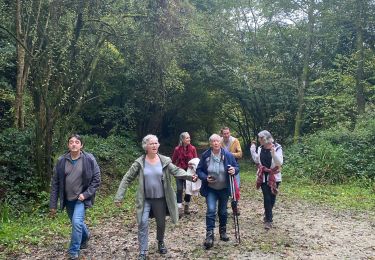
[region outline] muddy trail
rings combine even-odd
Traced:
[[[232,217],[230,213],[227,226],[230,242],[219,241],[218,227],[215,231],[215,239],[214,248],[205,251],[202,244],[205,237],[205,202],[203,197],[194,197],[191,208],[193,213],[185,216],[174,226],[168,218],[165,242],[169,252],[163,256],[157,253],[155,220],[150,220],[149,250],[148,259],[375,259],[375,212],[341,211],[335,210],[327,206],[317,205],[289,198],[281,193],[278,197],[274,211],[274,228],[268,231],[264,229],[262,221],[263,213],[261,193],[250,188],[249,190],[242,190],[240,222],[241,236],[241,241],[239,245],[235,239]],[[82,250],[80,259],[137,259],[138,252],[137,227],[134,216],[125,216],[135,220],[128,224],[124,224],[124,216],[108,219],[94,227],[90,227],[92,236],[88,249]],[[69,241],[68,237],[56,237],[54,246],[33,247],[30,254],[15,257],[15,259],[66,259],[66,251]],[[231,212],[230,207],[227,212]]]

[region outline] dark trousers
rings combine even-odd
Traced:
[[[177,203],[182,203],[182,200],[183,190],[186,185],[184,184],[186,183],[185,180],[181,179],[176,179],[176,184],[177,192],[176,190]],[[185,202],[190,202],[191,198],[191,195],[187,194],[185,194],[184,199]]]
[[[264,209],[265,221],[268,222],[272,222],[273,220],[273,215],[272,211],[275,203],[276,201],[276,195],[274,195],[271,191],[271,189],[268,183],[262,183],[261,187],[263,195],[264,203]],[[276,184],[278,188],[280,183],[281,182],[277,182]]]
[[[146,251],[148,251],[148,244],[149,222],[149,217],[151,209],[154,217],[155,217],[157,229],[157,241],[164,241],[165,227],[166,210],[167,206],[165,198],[161,198],[159,199],[146,199],[144,202],[144,206],[143,213],[141,221],[138,225],[138,237],[139,243],[140,253],[145,254]]]

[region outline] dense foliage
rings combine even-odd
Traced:
[[[40,191],[41,190],[40,179],[35,174],[35,165],[33,165],[32,141],[33,133],[32,131],[19,130],[10,128],[3,131],[0,135],[0,150],[5,152],[0,153],[0,203],[5,203],[16,211],[23,209],[25,204],[32,206],[39,197]]]
[[[21,131],[10,128],[0,134],[0,149],[6,152],[0,154],[0,201],[2,206],[0,208],[0,218],[5,221],[10,217],[10,208],[12,215],[20,215],[26,213],[44,213],[48,211],[48,205],[49,197],[48,193],[42,191],[40,179],[35,174],[35,167],[32,163],[32,139],[35,132],[25,131]],[[141,154],[141,149],[139,144],[135,144],[131,139],[119,136],[110,136],[105,139],[95,136],[83,136],[85,151],[93,153],[96,158],[101,169],[102,175],[104,180],[101,192],[106,193],[108,187],[113,185],[112,180],[118,179],[125,173],[124,170],[129,167],[132,161]],[[56,148],[56,157],[65,152],[60,148]]]
[[[126,146],[131,140],[137,142],[148,133],[157,134],[164,143],[175,144],[179,133],[189,130],[194,142],[205,141],[209,135],[227,124],[240,139],[246,152],[250,142],[261,129],[269,129],[280,143],[302,142],[293,148],[297,172],[303,172],[318,180],[333,182],[345,180],[350,176],[371,176],[373,147],[365,137],[363,115],[374,113],[375,89],[375,1],[335,0],[322,1],[306,0],[285,1],[263,0],[248,1],[242,0],[122,0],[116,1],[86,0],[0,0],[0,137],[2,142],[0,160],[1,174],[0,201],[8,201],[11,196],[25,196],[30,193],[31,198],[43,200],[48,189],[55,158],[65,145],[67,133],[76,132],[89,136],[87,145],[104,163],[106,173],[122,172],[127,165],[128,155],[133,155],[133,148]],[[303,164],[303,156],[317,162],[309,165]],[[351,140],[348,144],[340,139]],[[112,161],[112,153],[117,153]]]
[[[349,126],[342,125],[313,134],[303,139],[302,143],[294,145],[286,150],[286,163],[284,169],[284,174],[298,178],[309,178],[318,183],[341,183],[349,180],[358,179],[363,181],[363,185],[371,185],[375,178],[375,155],[374,151],[375,135],[375,118],[373,114],[369,114],[358,122],[354,129]]]

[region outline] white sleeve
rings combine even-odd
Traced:
[[[255,144],[252,144],[250,148],[251,155],[253,160],[256,164],[257,164],[261,163],[259,161],[259,153],[258,155],[257,150]],[[258,149],[260,149],[259,147]]]
[[[283,163],[283,156],[282,147],[279,147],[272,156],[272,158],[276,166],[281,166]]]

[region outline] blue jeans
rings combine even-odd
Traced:
[[[227,205],[229,197],[228,193],[227,193],[226,189],[219,190],[215,190],[211,188],[208,187],[208,193],[206,199],[207,208],[206,217],[206,231],[210,231],[214,229],[215,227],[216,208],[218,202],[218,209],[219,223],[220,227],[222,226],[226,226],[227,222]]]
[[[70,255],[75,256],[79,255],[81,243],[85,241],[89,234],[88,228],[84,222],[85,214],[85,207],[82,201],[77,200],[75,201],[66,201],[66,209],[70,220],[72,225],[71,242],[68,250]]]

